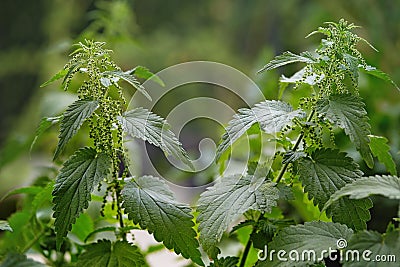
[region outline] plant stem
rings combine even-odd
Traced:
[[[239,267],[244,267],[252,244],[251,238],[251,234],[247,242],[244,250],[243,255],[241,259]],[[256,232],[256,227],[254,227],[252,233],[252,234]]]
[[[277,177],[277,178],[275,182],[278,183],[279,183],[286,171],[290,163],[291,162],[287,162],[282,168],[280,172]],[[291,150],[293,151],[293,152],[297,150],[301,142],[304,137],[304,133],[303,133],[298,136],[298,137],[295,144]],[[313,109],[310,114],[308,118],[307,117],[307,122],[310,122],[315,113],[315,110]]]
[[[121,196],[121,190],[119,184],[119,182],[116,187],[116,193],[117,215],[119,219],[120,228],[124,228],[123,216],[123,212],[122,212],[120,200]],[[121,236],[124,241],[126,241],[126,234],[125,234]]]
[[[41,237],[45,234],[45,229],[42,229],[35,237],[31,239],[29,243],[25,245],[25,247],[21,250],[21,254],[25,254]]]
[[[239,267],[244,267],[251,247],[252,242],[251,239],[251,235],[255,233],[257,231],[257,227],[253,226],[253,229],[247,242],[244,250],[243,255],[241,259]],[[260,213],[256,219],[254,219],[257,224],[259,220],[259,219],[263,217],[264,215],[264,213]]]
[[[251,238],[249,238],[249,239],[244,250],[243,254],[239,267],[244,267],[245,265],[246,260],[251,247]]]

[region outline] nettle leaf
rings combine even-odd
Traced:
[[[358,81],[359,73],[358,74],[359,67],[358,69],[359,64],[359,60],[358,58],[346,53],[344,53],[343,56],[344,61],[346,65],[345,67],[348,72],[354,77],[355,81]]]
[[[31,259],[27,258],[27,256],[25,255],[14,253],[9,253],[1,264],[1,267],[42,267],[47,266],[39,262],[37,262]]]
[[[8,222],[10,226],[13,230],[12,232],[7,232],[3,233],[2,240],[3,244],[7,244],[6,245],[9,251],[24,253],[25,251],[24,249],[31,246],[32,240],[43,234],[43,223],[39,222],[35,213],[29,208],[14,213],[8,218]]]
[[[303,157],[305,157],[308,155],[303,151],[295,151],[289,150],[291,151],[287,151],[283,156],[283,159],[282,164],[291,163],[298,160],[299,159]]]
[[[210,263],[211,264],[207,267],[237,267],[238,261],[239,263],[239,258],[237,257],[223,257],[225,258],[220,258],[215,260],[214,262]]]
[[[346,156],[346,154],[338,150],[326,149],[317,149],[310,157],[304,158],[300,158],[298,162],[298,170],[299,178],[303,185],[305,190],[308,194],[310,200],[313,199],[314,204],[322,208],[324,204],[328,201],[330,196],[345,185],[361,177],[363,173],[359,169],[357,163],[351,158]]]
[[[78,100],[71,104],[64,113],[61,122],[59,138],[59,142],[55,152],[54,159],[56,159],[62,151],[68,142],[76,133],[82,125],[85,120],[89,118],[98,107],[99,105],[98,101],[90,99],[84,99],[82,100]]]
[[[337,223],[317,221],[307,222],[302,225],[290,226],[285,228],[278,232],[271,243],[269,243],[266,258],[258,262],[257,267],[270,266],[288,267],[297,266],[295,267],[307,266],[316,262],[323,260],[323,257],[327,257],[329,249],[333,250],[337,250],[339,240],[349,240],[353,233],[353,231],[345,225]],[[281,250],[285,252],[285,254],[280,256],[288,260],[286,261],[281,261],[277,259],[277,251]],[[270,255],[273,249],[276,253],[271,255]]]
[[[234,115],[232,120],[228,124],[227,128],[217,149],[217,153],[216,160],[218,161],[224,152],[254,124],[259,123],[261,129],[267,133],[273,133],[278,132],[287,125],[295,118],[305,118],[305,113],[300,109],[294,111],[290,104],[280,101],[271,100],[273,101],[268,100],[257,104],[252,109],[245,108],[239,109],[237,114]]]
[[[106,227],[102,227],[95,230],[89,233],[84,240],[84,243],[88,242],[87,241],[98,233],[107,232],[112,232],[116,233],[117,228],[113,226],[110,226]]]
[[[276,232],[284,228],[295,224],[294,220],[288,220],[290,219],[282,220],[272,220],[265,218],[260,218],[255,228],[257,231],[252,230],[254,231],[250,234],[250,238],[253,244],[253,247],[262,250],[264,250],[266,245],[270,242],[271,242]]]
[[[164,181],[158,178],[150,176],[143,176],[127,182],[122,191],[123,205],[130,220],[139,225],[143,228],[154,234],[155,239],[160,242],[162,241],[167,248],[172,249],[178,254],[182,254],[183,257],[192,259],[197,264],[204,266],[198,248],[199,244],[196,238],[196,233],[193,228],[194,224],[191,209],[188,205],[180,203],[176,201],[172,192]]]
[[[317,102],[316,109],[318,113],[323,114],[331,121],[341,127],[349,137],[359,151],[367,165],[371,168],[373,167],[373,160],[369,146],[370,138],[369,140],[370,126],[368,122],[367,112],[364,108],[365,105],[362,101],[360,97],[349,94],[337,94],[335,95],[331,95]]]
[[[329,199],[331,195],[347,184],[351,183],[355,180],[361,178],[362,174],[357,164],[354,160],[338,150],[326,149],[317,149],[310,157],[304,158],[300,158],[298,162],[298,170],[299,178],[303,185],[305,192],[308,192],[309,200],[313,199],[313,203],[321,209]],[[365,222],[370,219],[368,210],[371,206],[370,200],[365,200],[357,202],[350,200],[344,200],[334,205],[328,212],[328,216],[333,216],[333,220],[344,223],[356,229],[365,229]]]
[[[83,266],[106,267],[124,266],[141,267],[147,265],[144,257],[141,253],[138,247],[130,244],[126,241],[119,241],[112,243],[108,240],[102,240],[86,247],[86,251],[79,256],[78,260],[75,264],[75,266]]]
[[[388,176],[385,175],[381,176],[376,176],[364,177],[355,181],[350,184],[348,184],[332,195],[329,200],[325,205],[324,210],[333,203],[343,197],[348,196],[352,199],[362,199],[367,197],[371,195],[381,195],[387,197],[391,199],[400,199],[400,178],[393,176]]]
[[[59,116],[55,117],[46,117],[42,119],[36,131],[34,139],[31,144],[30,151],[31,151],[37,140],[41,135],[53,125],[58,123],[62,118],[62,116]]]
[[[143,108],[139,107],[125,113],[117,118],[123,129],[127,133],[131,136],[139,138],[161,148],[166,155],[171,155],[185,163],[189,167],[194,168],[186,152],[173,132],[169,129],[170,127],[168,123],[161,117]]]
[[[9,221],[1,220],[0,221],[0,230],[4,231],[8,231],[12,232],[13,230],[12,228],[8,222]]]
[[[368,66],[359,65],[361,71],[362,71],[365,73],[376,77],[392,84],[396,89],[400,90],[399,86],[392,80],[388,74],[372,66],[366,65]]]
[[[199,224],[200,239],[199,240],[202,245],[204,250],[214,259],[218,253],[216,246],[223,234],[230,224],[240,217],[244,213],[249,210],[258,210],[266,213],[271,212],[272,207],[276,206],[280,191],[275,187],[275,183],[269,182],[263,182],[260,186],[258,181],[254,184],[254,177],[250,175],[243,176],[238,175],[231,176],[220,178],[215,185],[207,189],[200,197],[197,209],[199,213],[197,220]]]
[[[157,83],[162,86],[165,86],[164,82],[156,75],[149,71],[149,69],[145,67],[141,66],[138,66],[131,70],[131,73],[135,75],[136,77],[141,78],[147,80],[151,79]]]
[[[257,224],[254,220],[246,220],[244,221],[243,221],[236,225],[232,227],[232,231],[231,229],[230,233],[231,234],[240,229],[247,226],[253,226]]]
[[[373,155],[377,157],[380,162],[384,164],[388,171],[393,175],[397,175],[397,172],[395,163],[390,153],[390,147],[391,146],[387,145],[388,140],[384,137],[381,136],[369,135],[370,141],[369,145]]]
[[[351,199],[344,197],[339,200],[332,205],[327,211],[327,215],[333,217],[333,221],[345,224],[349,227],[355,230],[363,230],[368,228],[366,222],[370,220],[371,216],[369,210],[373,206],[373,202],[369,198],[361,199]]]
[[[320,82],[324,79],[325,76],[322,73],[321,77],[314,73],[312,73],[307,76],[305,76],[306,72],[306,68],[303,68],[297,72],[290,77],[287,77],[283,75],[281,77],[279,80],[280,83],[287,83],[285,84],[301,82],[304,83],[311,85],[314,85]]]
[[[120,79],[124,80],[130,84],[138,91],[144,95],[145,97],[151,101],[152,99],[151,97],[145,89],[141,84],[135,77],[135,76],[131,74],[132,70],[129,70],[124,72],[122,71],[106,71],[102,74],[106,77],[110,77],[117,82]]]
[[[87,69],[81,67],[84,63],[83,59],[72,64],[67,70],[68,70],[66,74],[63,79],[62,83],[64,86],[65,91],[67,88],[67,80],[73,76],[76,72],[77,71],[79,70],[83,72],[87,71]]]
[[[289,51],[287,51],[282,54],[277,56],[267,64],[260,70],[259,69],[258,73],[265,71],[271,70],[285,65],[298,62],[310,64],[319,62],[308,52],[304,52],[299,55],[297,55]]]
[[[42,191],[43,189],[42,187],[38,186],[29,186],[27,187],[17,188],[11,191],[7,192],[0,200],[0,202],[9,197],[13,195],[20,194],[24,194],[35,195]]]
[[[43,187],[41,191],[36,194],[35,195],[32,201],[32,207],[35,211],[44,205],[46,205],[47,206],[52,203],[52,191],[54,187],[54,181],[52,180],[44,187]]]
[[[359,258],[350,256],[348,257],[344,257],[343,264],[344,267],[377,267],[381,266],[390,267],[399,267],[400,251],[400,230],[397,229],[393,231],[382,235],[380,233],[373,231],[364,231],[356,233],[352,236],[343,254],[344,255],[355,255],[355,251],[358,251]]]
[[[54,212],[53,217],[55,217],[55,227],[57,244],[57,248],[60,248],[64,238],[70,230],[76,219],[81,214],[82,210],[87,208],[91,199],[91,194],[96,186],[109,175],[111,166],[111,160],[109,156],[104,153],[97,154],[94,148],[82,148],[67,160],[56,179],[56,182],[52,193],[54,206],[53,208]]]
[[[54,82],[55,81],[56,81],[63,78],[68,74],[69,70],[67,69],[63,69],[58,72],[51,78],[47,81],[40,85],[40,87],[44,87]]]

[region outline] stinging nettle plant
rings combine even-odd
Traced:
[[[59,141],[54,154],[54,161],[64,157],[64,148],[84,124],[88,127],[90,140],[87,146],[79,149],[68,158],[53,179],[47,178],[38,179],[33,186],[17,189],[7,194],[28,193],[22,210],[10,217],[8,221],[0,221],[0,229],[5,230],[6,250],[0,245],[0,254],[6,255],[1,266],[14,266],[18,263],[33,266],[44,266],[23,255],[30,249],[38,251],[50,266],[147,266],[145,257],[150,251],[142,251],[127,236],[132,229],[146,229],[166,247],[202,266],[324,266],[330,248],[337,249],[341,240],[341,253],[370,250],[372,254],[396,255],[397,262],[386,262],[384,266],[397,266],[400,259],[400,239],[399,218],[394,218],[383,234],[366,229],[372,203],[368,197],[374,194],[400,200],[400,180],[385,137],[372,135],[365,106],[358,92],[359,71],[375,76],[396,85],[387,74],[367,64],[356,47],[360,40],[375,49],[365,40],[353,33],[354,25],[341,20],[337,23],[328,23],[311,34],[321,33],[325,35],[316,51],[297,54],[286,52],[270,61],[260,72],[274,69],[292,63],[306,64],[302,69],[289,78],[282,76],[279,87],[280,97],[289,84],[298,90],[307,90],[309,95],[301,99],[297,107],[280,100],[268,100],[257,104],[253,107],[240,109],[229,123],[217,149],[217,160],[223,170],[234,142],[246,134],[256,139],[263,135],[274,136],[265,141],[277,145],[272,160],[266,161],[262,150],[256,151],[257,146],[252,146],[246,173],[221,177],[214,185],[201,194],[194,214],[190,206],[177,202],[164,180],[152,176],[132,177],[124,142],[128,136],[142,139],[162,149],[165,153],[192,167],[186,153],[164,119],[140,106],[129,111],[120,82],[124,80],[149,99],[152,99],[138,79],[151,79],[161,84],[160,79],[142,66],[124,72],[111,59],[111,51],[104,48],[105,43],[90,41],[79,43],[66,66],[42,86],[61,79],[63,88],[70,89],[73,76],[79,76],[78,100],[71,104],[61,116],[42,119],[33,142],[54,124],[60,123]],[[375,157],[386,166],[388,175],[365,177],[354,159],[340,149],[335,141],[335,132],[343,130],[368,167],[373,168]],[[317,213],[317,218],[298,224],[290,214],[285,214],[285,204],[301,195],[303,209]],[[220,255],[224,247],[223,239],[229,228],[231,237],[235,236],[245,245],[240,255]],[[266,246],[270,251],[297,251],[298,256],[313,250],[318,257],[296,261],[296,257],[281,261],[274,255],[264,255]],[[106,226],[96,228],[87,213],[89,202],[102,201],[102,206],[97,210]],[[343,266],[381,266],[374,262],[367,262],[343,261]],[[50,204],[54,218],[43,217],[43,208]],[[97,234],[113,232],[113,238],[97,240]]]
[[[61,156],[68,142],[78,131],[85,122],[89,128],[89,135],[93,145],[79,149],[65,161],[54,182],[49,182],[52,196],[54,220],[49,220],[48,228],[55,228],[51,232],[55,240],[54,248],[39,249],[51,265],[62,266],[68,264],[67,256],[72,260],[68,263],[80,266],[146,266],[144,255],[138,247],[127,241],[127,234],[133,229],[146,229],[168,248],[200,265],[204,265],[202,261],[193,221],[192,209],[187,205],[176,201],[172,192],[163,180],[151,176],[131,177],[128,166],[127,152],[124,147],[125,134],[142,139],[162,149],[166,155],[179,159],[189,167],[193,167],[185,151],[165,120],[146,109],[139,107],[126,111],[127,104],[119,81],[125,81],[150,100],[151,98],[137,78],[151,79],[163,85],[162,81],[145,68],[140,66],[124,72],[110,58],[111,51],[104,48],[105,43],[86,40],[71,54],[71,58],[64,68],[48,81],[44,83],[42,87],[60,79],[65,90],[69,89],[73,77],[78,74],[83,80],[77,92],[79,99],[67,107],[66,111],[60,116],[43,119],[38,129],[36,138],[52,125],[60,122],[59,141],[54,154],[54,161]],[[92,197],[99,198],[99,194],[103,194],[103,204],[100,212],[106,220],[114,222],[118,227],[109,226],[89,231],[85,228],[91,224],[81,220],[84,210],[88,208]],[[103,240],[96,242],[87,242],[98,233],[110,231],[115,233],[115,241]],[[73,234],[80,236],[81,242],[75,242],[67,236],[78,219],[81,219]],[[20,255],[10,254],[4,262],[31,261]],[[19,253],[25,253],[31,246],[16,249]],[[57,256],[55,260],[51,253],[55,252]]]
[[[291,104],[278,100],[268,100],[257,104],[252,108],[241,108],[230,122],[217,149],[217,160],[222,164],[228,158],[231,145],[245,133],[254,134],[255,129],[268,134],[275,134],[276,138],[267,140],[276,143],[276,151],[271,163],[259,161],[260,157],[249,160],[247,173],[224,177],[202,194],[198,202],[200,242],[204,250],[214,261],[215,266],[311,266],[325,266],[324,258],[328,257],[329,248],[342,250],[341,254],[351,249],[360,251],[371,250],[373,255],[383,254],[397,256],[397,262],[385,262],[386,266],[397,266],[400,259],[400,230],[395,218],[384,234],[366,230],[372,204],[368,196],[373,194],[382,195],[392,199],[400,199],[400,183],[394,162],[390,154],[386,138],[372,135],[365,106],[359,94],[358,87],[359,72],[370,74],[396,85],[384,72],[368,65],[356,47],[361,40],[375,50],[367,41],[351,31],[357,27],[342,20],[337,23],[328,23],[308,36],[319,33],[326,35],[315,52],[304,52],[298,55],[288,51],[276,57],[262,68],[259,72],[271,70],[292,63],[302,63],[306,66],[289,78],[283,76],[280,80],[280,96],[290,83],[298,90],[309,90],[309,96],[301,98],[297,110]],[[365,177],[354,159],[339,149],[335,142],[335,132],[338,128],[344,131],[369,168],[374,166],[374,156],[387,167],[388,175]],[[296,192],[309,197],[303,204],[320,213],[318,220],[297,224],[290,218],[283,215],[284,211],[276,212],[278,201],[292,201]],[[217,257],[220,252],[218,245],[226,230],[243,216],[245,220],[232,228],[231,234],[247,227],[251,228],[244,250],[240,257]],[[286,261],[277,259],[276,253],[279,249],[288,252],[296,249],[298,254],[290,257],[286,254]],[[360,262],[342,259],[344,266],[365,266],[365,260]],[[259,260],[247,261],[251,249],[258,252]],[[314,250],[317,256],[298,260],[299,256]],[[265,249],[276,252],[271,256]],[[348,242],[347,247],[337,240]]]
[[[111,251],[117,251],[116,245],[123,246],[125,250],[138,254],[137,248],[126,242],[126,234],[136,224],[154,234],[156,240],[163,241],[165,246],[186,258],[190,258],[195,262],[202,264],[192,220],[191,209],[186,205],[177,202],[165,182],[158,178],[150,176],[132,178],[129,174],[127,157],[123,145],[124,133],[144,140],[161,148],[166,154],[176,157],[191,166],[188,156],[166,122],[158,116],[143,108],[125,111],[126,102],[119,81],[124,80],[150,100],[150,96],[135,77],[144,78],[156,77],[145,68],[139,67],[123,72],[109,57],[110,51],[103,48],[104,43],[88,41],[84,44],[80,43],[72,58],[61,72],[55,76],[57,80],[64,76],[63,84],[67,89],[74,74],[80,72],[87,76],[78,91],[79,100],[70,105],[62,116],[59,139],[54,158],[57,158],[68,141],[76,132],[84,122],[88,122],[93,146],[80,149],[65,162],[56,180],[52,194],[53,198],[57,248],[60,249],[62,243],[75,220],[88,205],[93,190],[104,182],[107,186],[103,201],[107,204],[107,197],[111,197],[119,224],[117,235],[117,242],[111,245]],[[110,246],[109,241],[103,241],[95,244],[85,252],[80,255],[77,264],[82,260],[86,264],[98,262],[95,256],[102,257],[102,250],[105,242]],[[116,260],[127,266],[140,266],[144,264],[143,256],[126,258],[122,255],[117,255]],[[128,214],[129,223],[127,226],[123,217],[124,213]]]

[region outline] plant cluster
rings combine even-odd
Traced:
[[[276,152],[270,161],[263,160],[262,152],[254,151],[249,159],[246,172],[222,177],[202,194],[198,200],[195,216],[190,206],[177,201],[164,181],[152,176],[132,177],[124,145],[126,135],[142,139],[161,148],[166,154],[179,159],[190,167],[191,163],[186,153],[164,119],[140,106],[128,111],[120,81],[126,81],[146,97],[152,99],[137,79],[152,79],[162,84],[159,78],[142,66],[124,72],[111,60],[110,51],[104,48],[104,43],[89,41],[80,43],[63,69],[42,86],[61,79],[64,89],[69,89],[72,78],[77,75],[83,80],[77,92],[78,100],[71,104],[61,116],[43,119],[37,131],[37,137],[54,124],[60,122],[59,140],[53,159],[60,158],[67,144],[85,123],[89,129],[90,144],[78,150],[64,162],[54,181],[51,177],[41,177],[32,186],[15,190],[9,194],[27,193],[22,209],[0,224],[1,229],[8,231],[3,238],[2,250],[4,257],[2,266],[15,266],[23,263],[38,267],[43,265],[25,257],[26,252],[32,249],[42,254],[49,266],[146,266],[145,253],[126,238],[132,229],[145,229],[167,248],[201,266],[325,266],[329,248],[339,248],[341,252],[370,250],[372,254],[394,255],[400,261],[400,239],[399,218],[394,218],[383,234],[368,230],[366,223],[370,218],[369,209],[374,205],[368,197],[375,194],[400,200],[400,180],[385,137],[372,135],[365,106],[358,90],[359,71],[370,74],[394,84],[387,74],[367,64],[357,47],[358,42],[368,42],[353,33],[354,25],[341,20],[337,23],[329,23],[310,34],[323,33],[325,37],[316,51],[297,54],[286,52],[270,61],[260,72],[274,69],[292,63],[302,63],[306,66],[289,78],[282,76],[280,83],[281,94],[291,84],[295,90],[309,90],[309,96],[302,98],[297,108],[281,100],[268,100],[257,104],[253,107],[240,109],[229,123],[218,147],[216,161],[223,167],[230,154],[232,144],[246,134],[251,138],[259,138],[266,134],[276,136],[265,141],[276,143]],[[374,157],[385,165],[389,174],[364,177],[358,163],[336,144],[335,135],[338,130],[344,131],[369,168],[374,167]],[[283,203],[290,203],[298,195],[304,197],[302,204],[318,213],[317,220],[301,223],[286,215]],[[323,258],[309,258],[299,262],[294,257],[282,262],[276,258],[256,259],[250,255],[263,255],[265,246],[270,250],[295,250],[299,253],[312,250]],[[242,254],[225,257],[219,256],[223,247],[221,240],[232,225],[230,236],[244,237],[244,248]],[[86,211],[90,202],[102,202],[97,212],[103,214],[96,223],[105,222],[107,226],[98,228]],[[114,238],[98,240],[102,232],[114,232]],[[343,260],[344,266],[358,266],[365,263]],[[347,246],[338,247],[338,240],[348,242]],[[50,214],[48,207],[53,209],[53,218],[42,214]],[[384,266],[397,266],[395,262],[387,262]],[[367,266],[380,266],[375,262]]]

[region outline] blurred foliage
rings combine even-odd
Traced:
[[[304,40],[304,36],[325,21],[337,21],[340,17],[362,27],[357,32],[372,43],[380,52],[375,52],[366,45],[359,48],[369,63],[378,67],[391,75],[394,81],[400,84],[400,3],[390,0],[372,0],[360,1],[336,0],[309,1],[299,0],[276,1],[272,0],[239,1],[217,0],[192,1],[120,0],[111,1],[99,0],[39,0],[35,1],[3,0],[0,9],[0,37],[0,87],[1,91],[0,106],[0,167],[1,197],[10,189],[31,183],[35,177],[46,174],[57,163],[52,163],[51,158],[58,139],[54,130],[41,136],[30,155],[29,148],[41,117],[58,115],[66,106],[76,100],[74,95],[63,91],[55,85],[39,89],[40,84],[62,67],[68,55],[70,45],[87,37],[106,42],[114,51],[114,57],[123,70],[133,65],[144,65],[154,72],[175,64],[195,60],[206,60],[224,63],[240,70],[257,82],[268,99],[276,99],[278,95],[277,78],[284,73],[288,77],[299,68],[295,65],[257,76],[255,72],[276,55],[284,51],[303,52],[315,44],[316,36]],[[400,94],[390,85],[372,77],[360,76],[361,97],[365,100],[374,133],[388,138],[392,153],[399,169]],[[228,102],[224,94],[189,86],[184,90],[179,90],[156,106],[155,112],[165,117],[169,110],[181,101],[199,95],[214,96]],[[211,127],[198,124],[193,131],[186,129],[180,138],[189,151],[197,149],[196,136],[211,136],[217,142],[223,127]],[[6,219],[16,206],[11,198],[11,203],[1,202],[0,219]],[[284,101],[290,98],[292,103],[302,97],[304,92],[287,89],[283,96]],[[362,166],[365,174],[386,172],[384,166],[377,164],[374,171]],[[71,139],[77,148],[87,141],[82,136]],[[376,214],[375,218],[392,218],[387,209],[380,208],[382,214]],[[234,110],[244,104],[234,97],[229,103]],[[381,227],[379,223],[372,222],[375,228]],[[347,140],[338,134],[337,140]],[[386,207],[396,209],[389,202]]]

